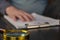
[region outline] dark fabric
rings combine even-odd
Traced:
[[[0,12],[1,14],[5,14],[5,11],[8,6],[10,6],[9,2],[8,2],[5,0],[0,0]]]
[[[60,0],[54,0],[52,1],[54,2],[47,6],[47,7],[43,15],[54,18],[59,19],[60,19]]]

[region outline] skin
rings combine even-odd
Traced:
[[[22,21],[26,22],[27,21],[32,21],[34,18],[32,15],[22,10],[18,10],[18,9],[12,6],[10,6],[6,8],[6,11],[7,15],[15,21],[17,20],[16,17]]]

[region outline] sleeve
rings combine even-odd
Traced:
[[[8,1],[4,0],[0,0],[0,13],[5,14],[6,12],[5,11],[8,6],[10,6],[10,3]]]

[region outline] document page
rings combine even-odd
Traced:
[[[8,20],[11,24],[17,28],[26,28],[25,24],[34,25],[39,25],[44,23],[47,22],[51,25],[59,25],[59,20],[47,17],[40,15],[39,15],[36,13],[32,13],[31,16],[32,14],[35,19],[33,21],[29,22],[23,22],[20,20],[15,21],[9,17],[5,15],[4,14],[4,18]]]

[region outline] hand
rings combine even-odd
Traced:
[[[32,15],[24,11],[16,9],[15,7],[11,6],[7,8],[6,7],[6,12],[8,16],[12,18],[12,19],[16,21],[17,20],[16,17],[22,21],[32,21],[34,19]]]

